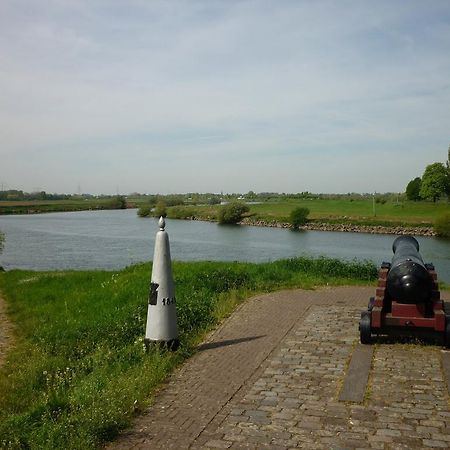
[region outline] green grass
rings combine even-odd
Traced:
[[[391,201],[375,204],[375,216],[373,209],[373,202],[370,198],[365,200],[335,199],[305,199],[303,200],[291,200],[273,201],[250,205],[250,211],[247,215],[256,220],[284,222],[288,222],[291,211],[296,208],[306,208],[310,210],[309,219],[314,221],[336,223],[349,223],[365,225],[418,226],[431,226],[439,215],[450,212],[450,202],[439,202],[435,204],[431,202],[418,202],[406,201],[397,203]],[[194,216],[201,219],[216,220],[220,206],[206,206],[185,207],[179,206],[167,209],[168,218],[188,218]]]
[[[450,212],[450,203],[444,201],[435,203],[423,201],[418,202],[406,201],[396,202],[376,203],[374,216],[372,199],[353,200],[349,199],[299,199],[272,201],[250,205],[250,211],[247,215],[256,220],[288,222],[291,211],[296,208],[308,208],[310,212],[309,218],[314,221],[337,223],[347,223],[367,225],[419,226],[431,226],[439,216]],[[111,209],[111,199],[106,198],[78,199],[74,198],[69,200],[24,201],[20,202],[0,201],[0,214],[16,214],[97,209]],[[199,219],[217,221],[220,209],[218,205],[210,206],[204,205],[168,206],[167,213],[169,218],[183,219],[195,217]],[[127,199],[128,207],[138,207],[146,204],[145,197],[131,197]]]
[[[375,204],[375,216],[373,212],[373,202],[370,200],[324,200],[300,200],[276,203],[264,203],[251,206],[251,212],[262,218],[288,218],[290,211],[296,207],[307,207],[310,211],[309,218],[314,219],[350,219],[358,221],[376,221],[412,223],[431,223],[442,213],[450,210],[450,204],[446,203],[412,202],[407,201],[402,203],[388,202],[384,204],[378,203]]]
[[[237,304],[254,293],[297,287],[310,288],[321,285],[364,284],[374,282],[377,270],[372,263],[346,263],[331,259],[296,258],[261,264],[206,262],[174,262],[173,267],[177,298],[178,323],[181,344],[179,350],[173,353],[155,349],[145,353],[143,342],[147,308],[146,304],[151,268],[149,264],[133,266],[118,272],[35,272],[13,271],[0,274],[0,287],[9,307],[9,314],[16,327],[16,341],[0,374],[0,447],[15,449],[93,449],[114,438],[149,401],[159,385],[175,367],[192,354],[201,337],[234,309]]]
[[[110,208],[109,204],[112,200],[108,199],[91,199],[87,200],[81,199],[73,199],[69,200],[45,200],[23,201],[0,201],[0,214],[21,214],[38,213],[53,212],[76,211],[87,210],[106,209]]]
[[[79,198],[73,198],[66,200],[37,200],[15,201],[0,201],[0,215],[13,214],[48,213],[49,212],[80,211],[88,210],[117,209],[112,203],[114,198],[91,198],[87,199]],[[128,207],[136,207],[143,203],[143,199],[130,197],[127,201]]]

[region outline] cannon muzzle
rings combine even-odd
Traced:
[[[399,303],[422,303],[431,300],[432,286],[432,279],[425,265],[419,252],[419,245],[416,239],[411,236],[399,236],[394,242],[392,247],[394,254],[389,272],[387,278],[387,289],[391,297]]]

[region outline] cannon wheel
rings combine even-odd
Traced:
[[[360,342],[363,344],[370,344],[371,340],[371,316],[368,314],[364,314],[361,318],[359,326],[360,336]]]

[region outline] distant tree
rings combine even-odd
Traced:
[[[156,205],[153,211],[153,216],[158,217],[166,217],[167,215],[166,204],[163,200],[159,200]]]
[[[449,145],[448,154],[448,158],[446,163],[447,169],[449,176],[450,178],[450,147]]]
[[[240,202],[232,202],[223,206],[220,210],[218,215],[218,219],[220,224],[235,224],[241,221],[243,214],[249,211],[249,207],[245,204]]]
[[[112,198],[109,203],[109,207],[112,209],[126,209],[127,205],[127,204],[126,200],[124,196],[117,195]]]
[[[422,181],[420,177],[416,177],[415,179],[411,180],[408,184],[406,188],[406,193],[408,200],[416,201],[420,200],[420,191],[422,183]]]
[[[450,188],[450,180],[448,170],[442,163],[437,162],[427,166],[422,177],[422,183],[420,191],[420,197],[427,199],[431,199],[435,202],[442,195],[449,194]]]
[[[216,205],[221,203],[220,197],[216,196],[212,196],[208,198],[207,203],[209,205]]]
[[[166,203],[164,204],[168,207],[172,206],[183,205],[184,203],[184,196],[180,194],[176,194],[174,195],[166,195],[160,199]]]
[[[299,207],[294,209],[293,209],[290,214],[290,222],[293,226],[294,228],[298,228],[303,225],[307,222],[307,218],[310,212],[308,208]]]

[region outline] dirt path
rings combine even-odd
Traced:
[[[2,297],[0,292],[0,367],[3,365],[6,355],[8,348],[12,345],[13,329],[12,325],[8,318],[6,314],[6,303]]]

